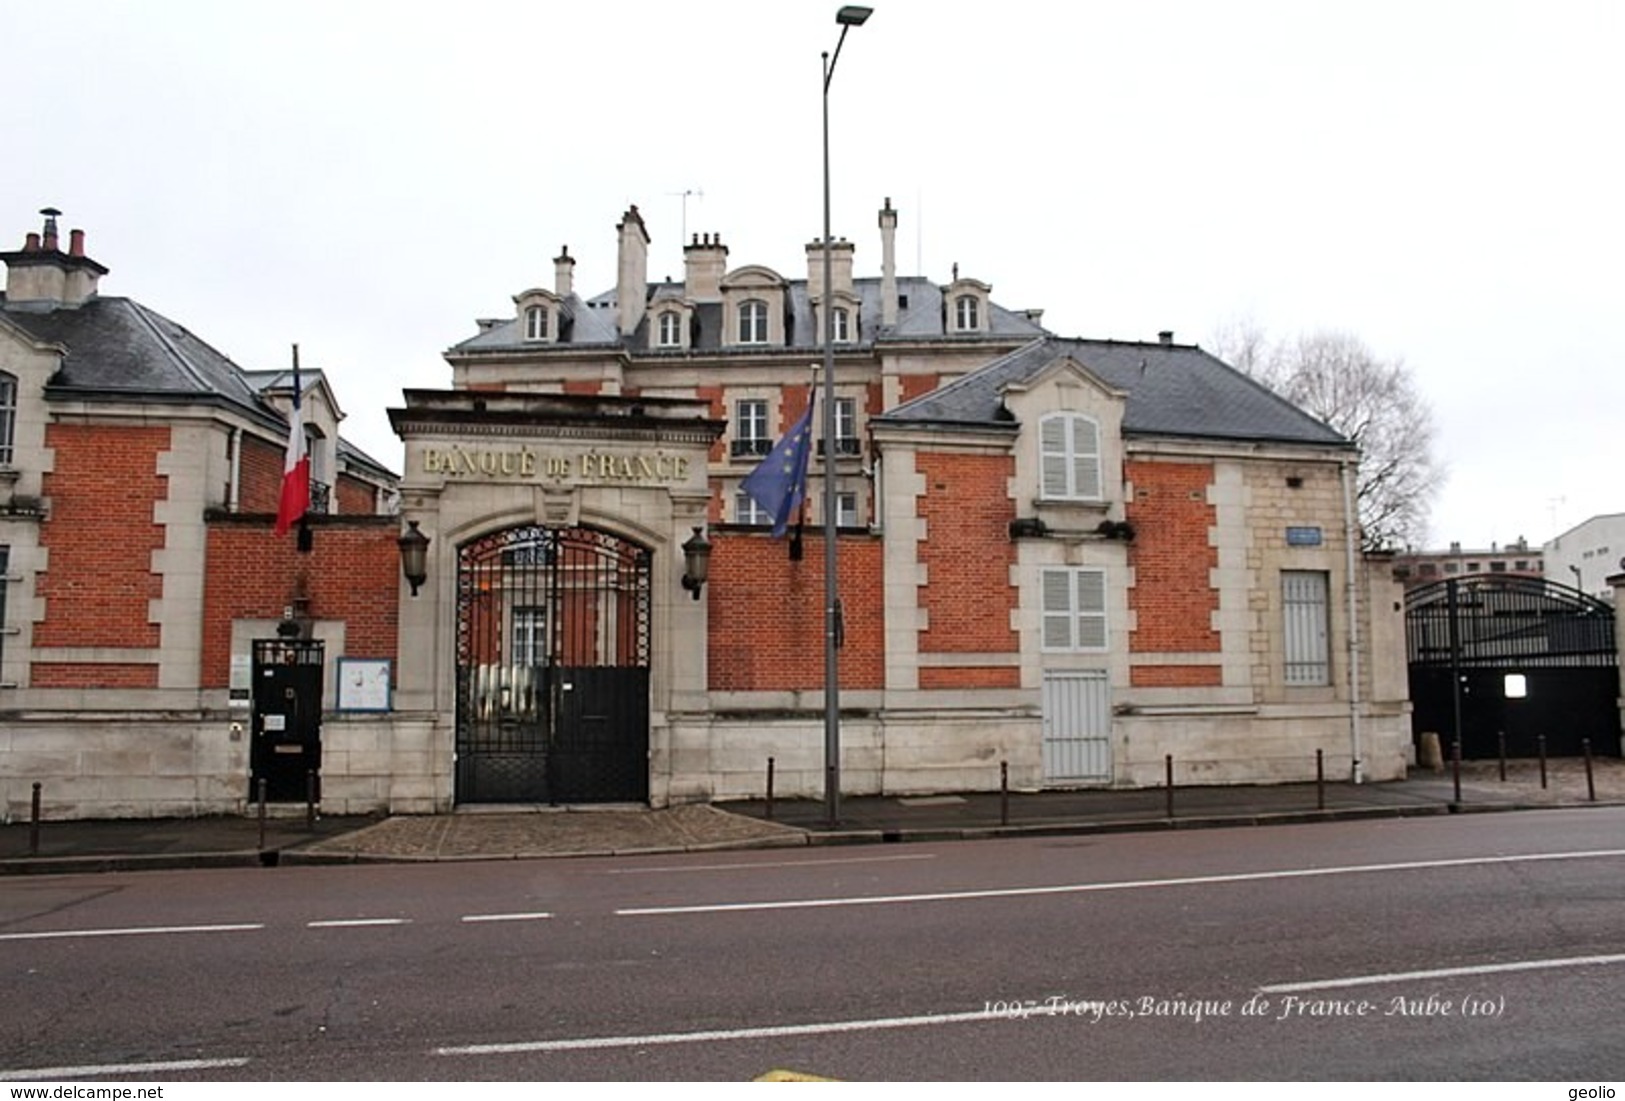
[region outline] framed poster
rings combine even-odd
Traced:
[[[390,680],[392,662],[388,659],[366,659],[342,657],[337,660],[337,710],[360,712],[388,712],[391,708]]]

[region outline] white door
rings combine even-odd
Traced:
[[[1108,680],[1105,670],[1047,671],[1043,683],[1043,761],[1045,781],[1111,782],[1112,774],[1111,730]]]

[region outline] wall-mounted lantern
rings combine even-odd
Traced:
[[[411,596],[416,597],[421,586],[427,579],[427,550],[431,539],[419,530],[419,521],[411,520],[407,531],[400,536],[397,541],[400,553],[403,574],[411,589]]]
[[[699,601],[701,590],[708,579],[709,563],[712,546],[705,538],[702,527],[693,527],[693,534],[682,546],[685,564],[685,571],[681,581],[683,588],[691,593],[694,600]]]

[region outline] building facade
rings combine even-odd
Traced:
[[[1625,513],[1596,515],[1555,537],[1541,549],[1551,578],[1561,584],[1570,585],[1589,596],[1607,600],[1614,600],[1615,589],[1610,579],[1625,572]]]
[[[341,411],[320,371],[304,375],[305,434],[312,461],[312,551],[300,554],[293,538],[272,539],[270,526],[282,480],[294,388],[288,371],[245,371],[185,328],[137,301],[98,293],[108,269],[88,256],[78,229],[62,249],[55,210],[46,210],[42,232],[28,234],[21,250],[3,253],[8,282],[0,307],[0,781],[0,818],[26,817],[36,784],[52,817],[109,817],[239,811],[248,805],[256,746],[251,721],[253,643],[287,622],[320,636],[335,657],[349,646],[392,657],[396,643],[393,597],[398,577],[393,473],[339,438]],[[328,738],[336,753],[345,742],[345,723],[335,722]],[[350,586],[370,565],[376,576],[370,586]]]
[[[1531,548],[1526,539],[1521,538],[1504,546],[1492,543],[1488,549],[1463,548],[1460,542],[1452,542],[1446,550],[1409,550],[1396,553],[1393,559],[1395,576],[1407,590],[1445,580],[1484,574],[1539,578],[1546,575],[1546,552],[1539,548]],[[1553,578],[1561,583],[1570,580],[1553,573]]]
[[[1041,312],[1000,306],[989,284],[954,271],[946,284],[896,274],[897,209],[879,210],[879,275],[856,276],[856,245],[835,241],[828,287],[817,241],[800,277],[730,260],[719,234],[692,237],[681,282],[648,280],[649,231],[635,206],[616,225],[616,287],[588,298],[576,292],[568,247],[555,258],[552,285],[529,288],[448,352],[449,389],[409,391],[389,415],[405,449],[397,517],[317,530],[311,555],[268,537],[269,517],[232,495],[226,443],[197,490],[196,641],[186,653],[200,755],[187,773],[200,786],[189,810],[156,798],[117,813],[194,813],[247,806],[253,762],[227,752],[234,723],[259,738],[287,718],[237,683],[263,674],[254,644],[278,632],[326,643],[320,744],[304,758],[329,810],[433,813],[475,803],[676,802],[761,795],[771,763],[780,796],[821,795],[824,781],[824,477],[836,478],[842,783],[846,793],[923,793],[996,788],[1004,765],[1014,787],[1158,785],[1171,757],[1178,783],[1312,779],[1319,750],[1329,776],[1402,776],[1409,744],[1400,590],[1389,560],[1360,554],[1351,496],[1356,453],[1343,438],[1190,344],[1064,339],[1043,328]],[[815,458],[799,524],[782,538],[742,484],[809,408],[826,309],[834,332],[834,471]],[[280,426],[274,379],[237,370],[245,386],[255,439],[275,440]],[[18,750],[63,743],[42,733],[9,743],[7,803],[15,815],[29,773],[70,763],[23,760]],[[402,581],[401,532],[423,552],[421,572]],[[125,662],[110,650],[84,676],[100,684]],[[25,669],[50,664],[31,642]]]

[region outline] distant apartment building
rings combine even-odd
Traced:
[[[1595,516],[1560,534],[1545,545],[1542,552],[1552,579],[1574,586],[1589,595],[1612,600],[1614,588],[1607,582],[1610,576],[1625,572],[1625,512]]]
[[[1546,575],[1545,560],[1541,549],[1531,547],[1525,538],[1521,538],[1503,547],[1494,543],[1487,549],[1466,549],[1458,542],[1452,542],[1447,550],[1428,550],[1406,551],[1394,557],[1394,576],[1408,589],[1452,578],[1484,574],[1503,574],[1540,577]]]

